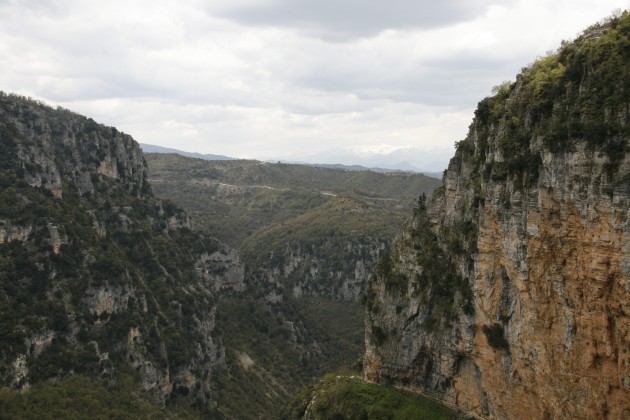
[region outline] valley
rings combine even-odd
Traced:
[[[207,160],[165,153],[145,153],[131,136],[77,113],[22,96],[0,92],[0,418],[216,418],[220,419],[327,418],[586,418],[621,419],[630,418],[630,56],[630,13],[620,12],[588,28],[574,40],[520,70],[514,82],[503,82],[478,104],[466,138],[456,143],[456,150],[441,180],[414,173],[385,173],[245,160]]]
[[[216,237],[237,248],[245,267],[245,287],[241,292],[225,291],[218,292],[217,333],[226,345],[226,369],[216,374],[217,404],[228,417],[245,418],[270,417],[299,390],[327,372],[360,365],[364,347],[364,307],[362,303],[364,287],[380,256],[389,246],[421,194],[430,194],[440,181],[418,174],[361,172],[301,165],[276,164],[253,161],[208,161],[167,154],[146,154],[150,179],[155,195],[175,202],[186,210],[195,229]]]
[[[15,390],[38,389],[24,399],[13,391],[4,392],[1,403],[6,414],[26,406],[42,409],[32,398],[75,392],[79,383],[94,396],[96,407],[105,399],[169,418],[180,414],[232,418],[271,418],[294,394],[327,372],[354,365],[359,370],[364,346],[364,309],[362,299],[365,281],[418,197],[436,187],[439,181],[416,174],[382,174],[245,161],[210,162],[170,155],[144,155],[131,137],[77,114],[4,92],[0,97],[1,186],[0,239],[2,355],[0,372],[3,383]],[[124,391],[130,387],[139,390],[131,405]],[[58,413],[76,409],[69,405],[54,408]]]

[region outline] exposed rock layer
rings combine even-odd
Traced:
[[[380,271],[368,288],[365,369],[367,380],[392,382],[415,391],[432,394],[474,416],[494,418],[628,418],[630,414],[630,175],[628,77],[630,18],[627,13],[605,25],[597,25],[553,57],[542,60],[519,76],[514,84],[501,87],[495,97],[481,101],[467,139],[461,142],[444,178],[443,185],[426,209],[421,203],[414,218],[394,244],[389,269]],[[435,274],[431,267],[444,261],[457,272],[453,277]],[[613,65],[617,73],[602,80],[601,70]],[[611,45],[608,55],[594,55],[602,45]],[[540,77],[557,77],[541,87],[535,84]]]

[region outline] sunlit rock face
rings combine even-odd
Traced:
[[[499,87],[496,96],[481,101],[467,138],[460,142],[439,190],[428,203],[419,205],[414,217],[392,246],[391,257],[368,285],[367,298],[365,377],[370,381],[391,383],[437,397],[474,416],[486,418],[630,418],[630,156],[628,152],[630,106],[627,95],[616,95],[628,87],[628,37],[628,14],[590,29],[575,42],[562,47],[557,56],[540,60],[518,76],[515,83]],[[605,44],[620,50],[619,55],[596,55]],[[617,68],[615,75],[603,76],[604,69]]]

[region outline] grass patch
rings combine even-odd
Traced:
[[[303,418],[306,412],[314,419],[395,419],[405,420],[422,419],[455,419],[459,417],[457,413],[432,399],[412,394],[393,388],[368,383],[353,375],[339,375],[329,374],[313,386],[301,392],[282,412],[280,418],[285,419],[294,419]]]

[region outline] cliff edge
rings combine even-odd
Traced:
[[[541,58],[518,75],[515,82],[498,85],[495,95],[480,102],[466,139],[459,143],[440,187],[430,200],[420,199],[412,219],[394,243],[367,288],[365,376],[370,381],[391,383],[416,392],[433,395],[478,418],[630,418],[630,157],[630,16],[626,11],[588,29],[573,42],[565,42],[556,54]]]

